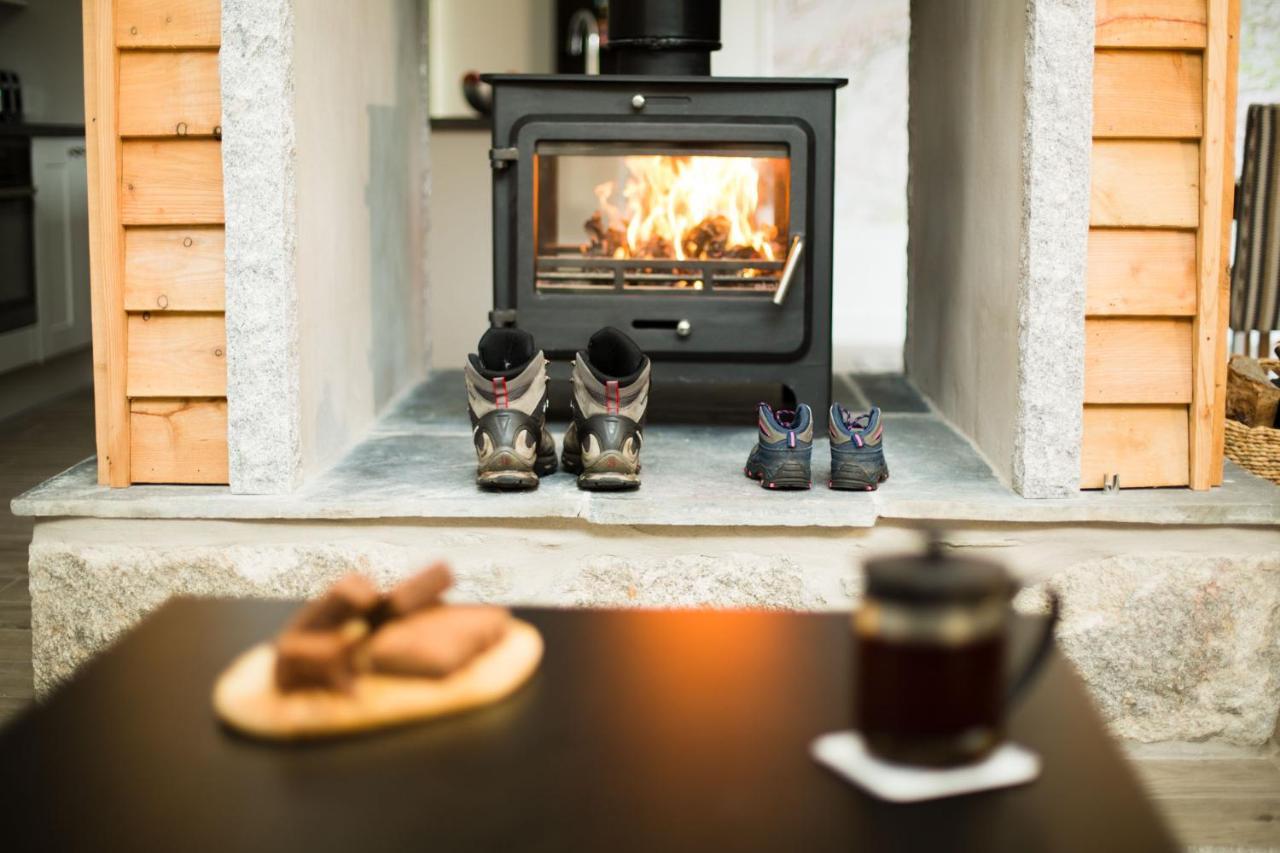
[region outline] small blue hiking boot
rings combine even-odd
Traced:
[[[794,411],[782,409],[775,411],[765,403],[760,403],[758,410],[759,437],[750,454],[744,469],[745,476],[759,481],[763,488],[782,490],[808,489],[812,487],[811,463],[813,431],[812,414],[809,406],[802,404]]]
[[[890,476],[883,452],[883,427],[881,421],[881,409],[873,406],[870,411],[856,416],[840,404],[835,402],[829,412],[829,428],[831,451],[831,474],[828,484],[831,489],[842,490],[873,491]]]

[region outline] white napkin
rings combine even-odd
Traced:
[[[810,745],[813,758],[878,798],[893,802],[915,802],[1029,783],[1040,775],[1039,755],[1007,741],[979,763],[946,769],[921,768],[884,762],[868,752],[860,735],[854,731],[839,731],[820,736]]]

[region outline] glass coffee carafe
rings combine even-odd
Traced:
[[[1003,740],[1006,710],[1043,664],[1051,647],[1057,600],[1024,661],[1009,674],[1009,635],[1014,616],[1009,602],[1018,587],[1001,565],[983,559],[945,555],[935,540],[924,554],[874,559],[867,563],[865,598],[852,617],[855,636],[855,724],[871,754],[889,762],[930,767],[949,767],[981,761]]]

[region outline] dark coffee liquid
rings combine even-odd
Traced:
[[[1002,738],[1005,645],[1003,635],[998,634],[959,646],[887,641],[859,636],[856,643],[855,722],[871,752],[888,761],[929,766],[948,766],[976,761],[985,756]]]

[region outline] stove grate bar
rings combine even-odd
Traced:
[[[670,259],[625,259],[577,255],[569,256],[538,256],[536,276],[538,286],[543,289],[634,291],[666,290],[673,292],[697,292],[720,291],[738,294],[771,294],[779,286],[783,262],[754,259],[680,260]],[[756,271],[757,275],[746,275],[746,271]]]

